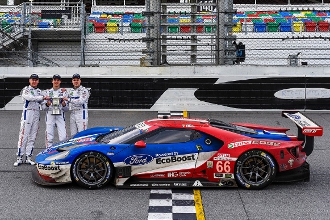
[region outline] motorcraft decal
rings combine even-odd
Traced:
[[[150,155],[144,154],[139,154],[137,155],[133,155],[128,157],[124,159],[124,163],[127,165],[145,165],[153,161],[154,158]]]

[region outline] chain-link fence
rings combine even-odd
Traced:
[[[330,19],[329,0],[290,0],[286,1],[246,0],[235,1],[231,0],[222,1],[218,0],[145,0],[145,5],[129,6],[123,4],[114,6],[100,5],[94,0],[90,13],[86,13],[85,6],[82,2],[70,3],[44,3],[40,2],[26,3],[16,6],[4,8],[1,14],[0,43],[0,66],[100,66],[123,65],[151,66],[170,65],[286,65],[294,66],[307,65],[330,65],[329,59],[330,51],[330,31],[329,27]]]

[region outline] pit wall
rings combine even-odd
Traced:
[[[82,78],[82,85],[91,89],[91,96],[89,100],[89,108],[94,109],[162,111],[172,110],[203,111],[268,111],[289,109],[304,110],[330,110],[330,67],[314,67],[310,66],[296,67],[272,66],[256,66],[237,65],[233,66],[182,66],[148,67],[125,66],[113,67],[35,67],[4,67],[0,68],[0,110],[21,110],[23,104],[19,96],[22,88],[28,84],[28,77],[33,73],[37,73],[40,78],[39,89],[46,89],[51,87],[51,77],[55,74],[60,74],[62,78],[62,87],[67,88],[72,87],[71,76],[75,73],[79,73]]]

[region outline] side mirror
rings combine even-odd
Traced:
[[[140,140],[141,141],[138,141],[133,145],[137,148],[146,148],[146,143],[144,141]]]

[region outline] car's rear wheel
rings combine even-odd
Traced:
[[[109,159],[104,155],[98,152],[89,151],[91,152],[86,152],[77,157],[74,162],[72,166],[71,172],[73,181],[83,187],[91,189],[101,188],[109,183],[113,174],[113,166]]]
[[[236,163],[235,168],[235,178],[238,185],[244,188],[249,189],[261,189],[269,185],[274,179],[276,177],[277,169],[276,163],[271,155],[261,150],[252,150],[247,152],[246,152],[239,157]]]

